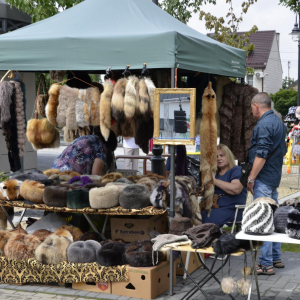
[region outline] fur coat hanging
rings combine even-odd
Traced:
[[[217,169],[217,126],[215,117],[216,109],[216,96],[211,83],[210,81],[207,87],[204,92],[202,99],[202,116],[200,128],[201,144],[200,143],[201,155],[201,162],[200,167],[202,178],[203,200],[205,204],[205,210],[208,215],[210,215],[211,209],[213,203],[214,189],[214,180],[213,173],[216,173]]]

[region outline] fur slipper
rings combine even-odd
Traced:
[[[56,231],[54,233],[57,235],[62,235],[68,237],[70,240],[70,236],[64,231],[68,231],[71,235],[72,237],[72,241],[76,241],[81,235],[82,237],[82,231],[78,227],[71,225],[63,225],[56,229]]]
[[[95,232],[87,232],[85,233],[78,238],[77,241],[84,241],[93,240],[99,242],[99,243],[103,241],[103,239],[99,233]]]
[[[52,84],[48,92],[49,96],[49,97],[45,110],[48,121],[53,125],[57,125],[57,120],[56,122],[57,114],[57,109],[59,102],[59,98],[60,90],[62,86],[58,84]]]
[[[130,119],[134,117],[137,106],[138,108],[139,98],[139,79],[135,76],[129,76],[127,85],[126,85],[124,101],[124,113],[126,118]]]
[[[67,207],[73,209],[81,209],[83,208],[90,207],[89,200],[89,191],[85,189],[80,189],[78,190],[68,191],[67,196]]]
[[[138,184],[132,184],[124,188],[120,195],[119,201],[121,206],[124,208],[131,209],[138,209],[146,207],[151,205],[150,202],[150,194],[146,186]]]
[[[108,208],[114,207],[119,205],[119,189],[115,186],[104,186],[106,187],[98,188],[94,188],[89,191],[89,196],[90,206],[97,209]]]
[[[25,180],[22,184],[20,188],[20,194],[22,198],[29,200],[36,203],[43,203],[43,195],[45,187],[43,183],[42,185],[40,182]]]
[[[19,199],[20,193],[20,186],[21,186],[23,182],[15,179],[8,179],[10,180],[6,180],[0,183],[0,199],[7,200],[15,200]]]
[[[53,186],[49,186],[45,188],[43,195],[43,201],[46,205],[54,207],[66,207],[67,205],[67,198],[68,188],[64,187]]]
[[[28,234],[27,235],[23,234],[14,234],[8,241],[5,246],[4,249],[5,256],[9,259],[22,260],[27,260],[31,258],[34,258],[34,254],[36,249],[41,243],[41,241],[35,236]]]
[[[113,173],[108,173],[104,175],[101,179],[101,183],[104,183],[113,182],[118,179],[123,177],[124,176],[120,173],[116,172],[111,172]]]
[[[4,250],[5,246],[10,238],[17,233],[7,231],[5,230],[0,230],[0,256],[4,256]]]
[[[31,234],[34,236],[35,236],[40,239],[41,242],[43,242],[48,236],[52,234],[52,232],[46,229],[40,229],[35,231]]]
[[[122,78],[117,81],[117,82],[114,87],[114,91],[112,96],[111,107],[111,112],[112,116],[116,122],[120,122],[120,123],[124,122],[125,118],[124,113],[124,99],[126,86],[128,81],[127,78]]]
[[[98,253],[97,258],[97,263],[103,266],[109,267],[112,266],[123,265],[127,264],[127,262],[125,256],[126,245],[125,243],[113,242],[109,242],[105,244],[104,244]]]
[[[96,257],[101,248],[101,247],[100,243],[92,240],[87,240],[89,241],[77,241],[70,245],[67,250],[67,254],[68,262],[77,263],[89,263],[96,262]]]

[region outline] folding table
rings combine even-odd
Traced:
[[[181,263],[184,269],[184,271],[187,275],[192,281],[196,286],[193,288],[182,297],[182,299],[188,299],[194,295],[198,290],[204,295],[206,299],[210,300],[211,298],[207,294],[202,288],[205,284],[213,278],[220,286],[222,284],[215,275],[224,267],[231,256],[227,255],[222,261],[221,266],[214,270],[214,267],[218,257],[212,247],[206,248],[195,249],[190,246],[178,246],[173,248],[169,251],[179,251],[192,252],[196,252],[199,258],[204,269],[208,274],[205,274],[202,279],[198,282],[194,279],[193,279],[184,266],[181,256],[180,257]],[[207,267],[207,266],[202,258],[201,253],[215,254],[215,257],[213,262],[211,268]],[[174,282],[170,281],[170,294],[173,295],[173,283]],[[244,252],[237,252],[230,255],[235,256],[240,256],[244,254]],[[170,265],[170,278],[172,274],[171,264]],[[229,294],[229,297],[234,300],[233,296]],[[172,257],[172,255],[169,256]]]

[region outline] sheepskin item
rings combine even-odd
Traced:
[[[130,266],[135,267],[148,267],[153,266],[152,259],[152,242],[149,240],[145,240],[141,242],[137,241],[130,244],[128,246],[125,253],[126,260],[129,264]],[[155,264],[158,264],[163,261],[164,256],[162,252],[158,252],[157,254],[158,256],[156,262],[155,260]]]
[[[119,191],[118,187],[114,186],[104,186],[106,187],[98,188],[94,188],[89,191],[89,198],[90,206],[93,208],[99,209],[104,208],[109,208],[114,207],[119,205]]]
[[[186,235],[179,236],[171,234],[161,234],[157,236],[150,241],[154,243],[152,247],[154,251],[159,251],[168,250],[174,246],[191,244],[191,242]]]
[[[150,102],[150,98],[148,93],[147,86],[145,82],[145,79],[140,79],[139,84],[139,113],[147,118],[149,118],[151,114]]]
[[[237,282],[231,277],[226,277],[222,279],[221,285],[222,291],[226,294],[230,294],[234,293],[237,289]]]
[[[64,261],[67,261],[67,249],[70,245],[72,241],[69,239],[63,236],[59,236],[55,234],[50,234],[45,240],[45,241],[38,246],[35,251],[35,259],[39,262],[43,263],[44,264],[57,264]]]
[[[36,119],[32,119],[28,121],[27,126],[27,130],[26,135],[28,140],[32,145],[35,150],[46,148],[56,148],[60,146],[60,138],[59,131],[54,127],[56,126],[51,125],[46,118],[38,120]]]
[[[0,256],[4,256],[4,249],[6,244],[10,238],[14,235],[16,234],[14,232],[10,232],[5,230],[0,230]]]
[[[106,80],[104,86],[104,90],[102,94],[101,93],[100,104],[100,129],[103,136],[106,141],[107,141],[109,136],[111,125],[111,103],[113,91],[113,84],[110,80]]]
[[[42,184],[39,182],[27,180],[25,180],[22,184],[20,188],[20,194],[22,198],[29,200],[36,203],[43,203],[43,195],[45,187],[44,184]]]
[[[46,229],[40,229],[35,231],[31,234],[34,236],[35,236],[40,239],[41,242],[43,242],[48,236],[52,234],[52,232]]]
[[[291,206],[281,206],[275,211],[274,216],[274,222],[275,232],[280,233],[285,233],[285,230],[287,226],[288,220],[288,214],[293,211],[295,210],[295,208]]]
[[[99,251],[100,251],[101,247],[100,243],[92,240],[89,240],[85,241],[77,241],[70,245],[67,250],[67,256],[68,262],[79,263],[89,263],[96,262],[97,258],[96,258]]]
[[[113,173],[108,173],[104,175],[101,179],[101,183],[104,183],[113,182],[118,179],[123,177],[121,173],[115,172],[111,172]]]
[[[194,226],[193,225],[191,219],[184,217],[176,217],[172,219],[170,225],[170,229],[169,233],[171,234],[178,235],[183,235],[183,232]]]
[[[79,241],[84,241],[93,240],[99,242],[99,243],[103,241],[103,240],[102,236],[99,233],[95,232],[87,232],[83,234],[76,240]]]
[[[10,83],[6,81],[2,81],[4,82],[0,83],[0,121],[2,124],[9,121],[11,117],[10,111],[11,99],[13,94],[14,88],[14,86]]]
[[[112,96],[111,105],[111,112],[112,116],[116,122],[120,122],[121,123],[125,120],[124,111],[124,99],[126,87],[128,81],[127,78],[122,78],[117,81],[117,82],[114,87],[114,91]]]
[[[88,96],[92,97],[91,98],[90,112],[91,124],[93,126],[99,126],[100,124],[100,90],[97,88],[92,88],[88,89]]]
[[[90,207],[89,200],[89,191],[84,189],[82,189],[78,190],[68,191],[67,196],[67,207],[73,209],[82,209],[88,207]]]
[[[200,147],[201,151],[201,160],[200,169],[202,176],[202,181],[203,197],[202,201],[204,201],[205,205],[205,210],[208,216],[210,215],[213,202],[214,192],[214,182],[213,173],[216,173],[217,169],[217,127],[215,115],[216,113],[216,97],[215,93],[212,88],[212,84],[210,81],[203,94],[202,99],[202,118],[200,128],[201,143]]]
[[[270,205],[264,202],[255,202],[257,203],[252,203],[245,208],[243,214],[242,225],[242,229],[245,233],[250,234],[264,235],[268,235],[274,232],[273,215],[272,209]]]
[[[245,277],[247,277],[251,275],[251,271],[252,272],[250,267],[246,266],[242,268],[241,271],[242,275]]]
[[[86,122],[84,115],[84,108],[85,102],[84,100],[86,96],[86,90],[79,90],[79,96],[76,102],[75,110],[76,112],[76,121],[78,126],[81,127],[89,126],[89,124],[90,123]]]
[[[0,183],[0,199],[5,200],[15,200],[19,199],[20,191],[20,187],[23,182],[15,179],[8,179],[10,180],[6,180]]]
[[[125,92],[124,103],[124,113],[126,118],[130,119],[134,117],[137,106],[138,108],[139,98],[139,79],[135,76],[129,76],[128,78],[128,82],[126,86]]]
[[[138,184],[131,184],[123,189],[123,190],[120,194],[119,201],[120,205],[124,208],[131,209],[138,209],[146,207],[151,205],[150,202],[150,193],[146,186]]]
[[[15,234],[11,236],[11,237],[6,244],[4,248],[4,252],[6,257],[9,259],[22,260],[26,260],[32,258],[34,258],[34,254],[36,249],[41,243],[41,241],[35,236],[29,234],[25,235],[26,234]]]
[[[44,189],[43,197],[43,201],[46,205],[54,207],[66,207],[67,205],[67,198],[68,188],[65,187],[49,186]]]
[[[61,235],[66,237],[70,239],[72,241],[76,241],[81,235],[82,237],[82,231],[78,227],[71,225],[63,225],[56,229],[56,230],[54,233],[57,235]],[[71,235],[71,236],[68,234],[69,232]]]
[[[244,278],[240,279],[237,283],[237,289],[238,293],[244,296],[247,296],[249,292],[251,284],[250,281]]]
[[[107,186],[116,186],[118,189],[120,194],[122,192],[124,188],[128,186],[130,184],[128,184],[121,182],[110,182],[105,185]]]
[[[149,95],[150,105],[151,115],[153,115],[154,109],[154,91],[156,87],[155,86],[153,82],[150,78],[145,78],[145,83],[147,87],[147,90]]]
[[[66,71],[49,71],[49,74],[52,81],[59,82],[63,81],[64,77],[66,73]]]
[[[11,83],[13,83],[15,87],[15,91],[16,109],[15,107],[16,112],[17,128],[17,134],[19,153],[19,157],[23,157],[25,149],[26,141],[26,134],[25,130],[26,126],[25,120],[24,103],[23,99],[24,97],[21,87],[21,83],[16,81],[12,81]]]
[[[46,106],[45,113],[46,111],[46,116],[51,125],[57,125],[57,120],[56,122],[57,116],[57,109],[59,104],[59,100],[60,90],[62,86],[58,84],[52,84],[50,87],[48,92],[49,96],[48,102]]]
[[[104,244],[98,253],[97,258],[97,263],[103,266],[107,267],[121,265],[127,264],[127,262],[125,256],[126,245],[125,243],[115,242],[109,242],[105,244]]]

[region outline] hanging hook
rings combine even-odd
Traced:
[[[111,70],[111,66],[108,66],[106,70],[106,78],[108,79],[112,79],[112,76],[113,74]]]
[[[130,65],[127,65],[123,73],[122,74],[125,78],[127,75],[131,75],[131,72],[129,71]]]
[[[141,74],[141,75],[145,77],[149,76],[149,70],[147,68],[147,63],[145,63],[143,64],[143,68]]]

